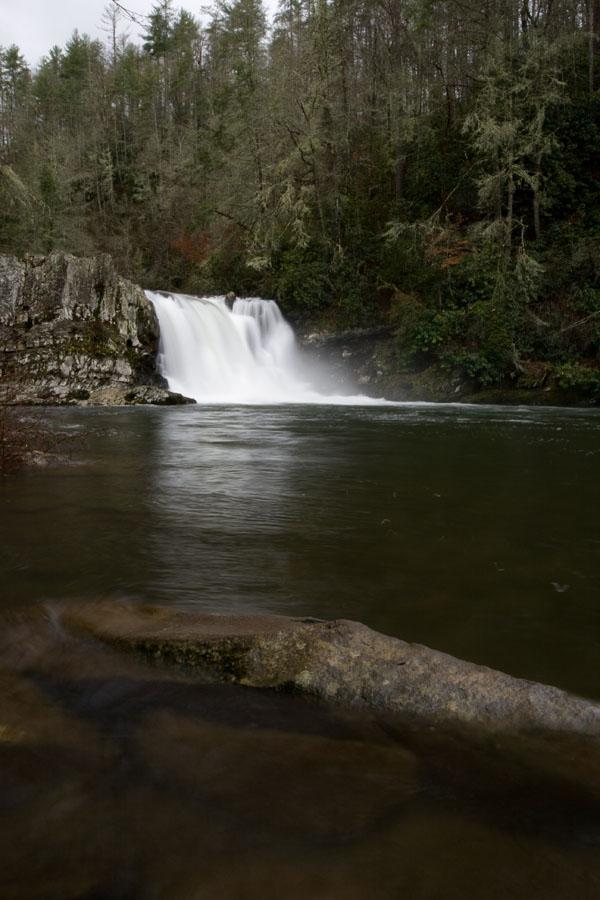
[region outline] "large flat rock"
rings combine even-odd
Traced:
[[[597,737],[600,733],[600,704],[568,694],[557,688],[528,681],[458,659],[423,646],[382,635],[361,624],[343,620],[329,622],[278,616],[248,616],[197,614],[160,608],[105,603],[64,607],[61,614],[64,626],[122,649],[141,653],[151,660],[197,668],[217,678],[259,688],[291,689],[336,703],[418,718],[434,724],[473,725],[490,731],[521,732],[527,731],[556,732]]]

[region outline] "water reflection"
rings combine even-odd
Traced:
[[[294,474],[302,465],[301,446],[291,430],[295,417],[291,414],[272,417],[266,410],[257,422],[250,420],[245,429],[241,412],[224,409],[201,419],[185,415],[165,417],[159,424],[157,454],[151,509],[154,525],[149,544],[156,576],[155,594],[176,592],[177,602],[203,606],[217,611],[223,608],[223,584],[231,579],[226,602],[229,608],[252,611],[269,606],[269,599],[285,588],[288,577],[290,552],[289,536],[300,513],[295,500]]]
[[[273,611],[358,619],[382,630],[528,677],[551,682],[590,695],[600,696],[600,606],[600,519],[600,419],[595,412],[410,406],[391,409],[343,409],[311,407],[66,410],[49,413],[57,427],[81,425],[88,438],[77,465],[63,470],[30,473],[0,484],[0,544],[6,605],[50,599],[130,596],[145,600],[222,610]]]

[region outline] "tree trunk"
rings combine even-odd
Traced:
[[[595,62],[595,12],[596,0],[588,0],[588,85],[590,98],[594,90],[595,72],[594,74]]]
[[[533,190],[533,217],[535,238],[539,241],[541,236],[540,213],[540,190],[542,154],[539,150],[535,159],[535,167],[534,182],[535,186]]]
[[[406,155],[402,153],[401,142],[398,142],[396,154],[395,175],[395,197],[396,201],[402,200],[404,182],[404,178],[406,170],[407,159]]]
[[[512,236],[514,212],[514,202],[515,186],[512,168],[513,163],[511,158],[509,170],[507,192],[507,209],[506,218],[505,253],[507,261],[510,257],[512,248]]]

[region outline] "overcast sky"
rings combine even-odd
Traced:
[[[101,15],[109,0],[0,0],[0,46],[17,44],[30,65],[36,65],[53,45],[64,46],[75,28],[94,37],[105,38],[101,28]],[[123,5],[133,12],[142,15],[147,14],[153,6],[154,0],[123,0]],[[175,7],[182,6],[198,17],[202,8],[209,4],[205,0],[176,0]],[[140,30],[135,24],[123,22],[133,40]],[[274,9],[277,4],[276,0],[266,0],[266,9]]]

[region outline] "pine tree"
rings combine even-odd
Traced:
[[[163,57],[170,48],[173,35],[173,27],[175,15],[173,11],[173,0],[162,0],[153,7],[149,17],[149,24],[147,33],[143,37],[144,41],[143,48],[150,55],[157,58]]]

